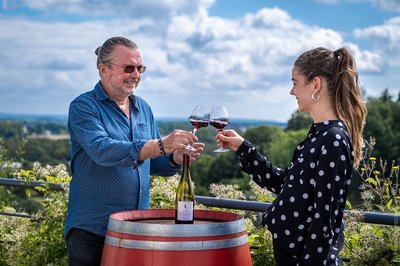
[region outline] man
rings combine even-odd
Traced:
[[[143,64],[137,45],[132,41],[122,37],[112,37],[96,50],[98,68],[100,80],[91,91],[82,94],[72,101],[69,111],[68,126],[71,138],[72,153],[71,170],[73,177],[70,186],[69,202],[65,230],[69,260],[70,265],[100,265],[109,215],[116,212],[137,209],[145,209],[149,207],[149,178],[151,174],[160,175],[173,175],[179,170],[185,148],[189,144],[194,145],[197,151],[191,154],[191,160],[195,160],[203,149],[204,143],[193,143],[198,140],[195,135],[188,131],[176,130],[167,136],[161,138],[150,107],[145,101],[134,93],[146,68]]]

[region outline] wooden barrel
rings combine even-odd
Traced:
[[[243,216],[227,212],[203,210],[195,210],[194,217],[194,224],[174,224],[175,209],[155,209],[150,210],[130,211],[115,213],[110,216],[108,226],[102,258],[102,266],[138,265],[143,266],[246,266],[252,266],[250,251]]]

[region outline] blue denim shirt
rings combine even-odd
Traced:
[[[121,211],[140,209],[145,209],[149,207],[149,201],[150,175],[174,175],[179,168],[171,167],[167,157],[163,156],[143,161],[138,160],[139,153],[144,144],[149,140],[159,138],[160,134],[155,122],[150,106],[140,97],[132,95],[129,98],[131,102],[131,115],[130,120],[112,99],[108,98],[99,81],[93,90],[82,94],[72,101],[69,108],[68,127],[71,139],[71,151],[72,155],[71,164],[72,180],[70,184],[68,210],[64,233],[66,237],[71,228],[80,228],[99,235],[105,235],[110,214]]]

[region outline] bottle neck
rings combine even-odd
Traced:
[[[180,180],[185,180],[189,181],[191,180],[190,173],[190,156],[188,154],[184,154],[183,157],[183,164],[182,175],[182,179]]]
[[[190,157],[188,154],[184,154],[183,157],[183,169],[189,169]]]

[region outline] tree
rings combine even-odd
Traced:
[[[216,155],[209,168],[208,173],[209,184],[214,183],[218,183],[222,180],[227,180],[236,178],[241,177],[241,170],[239,166],[239,161],[238,156],[232,152],[227,152],[229,153],[224,153]]]
[[[209,195],[208,188],[210,184],[210,180],[208,176],[208,172],[211,165],[214,159],[214,157],[210,155],[204,154],[202,154],[202,155],[198,157],[196,161],[192,162],[190,167],[191,175],[192,179],[195,184],[195,190],[196,195]]]
[[[387,92],[385,90],[380,98],[370,98],[367,104],[368,113],[364,133],[364,138],[367,139],[374,136],[377,142],[374,150],[375,156],[378,155],[382,158],[385,158],[389,163],[393,160],[400,162],[400,122],[400,102],[396,102],[390,101],[391,97],[387,96]]]
[[[306,138],[308,130],[304,129],[300,130],[292,131],[287,131],[283,134],[278,142],[272,143],[269,150],[269,154],[268,159],[272,161],[274,165],[281,167],[285,167],[289,166],[295,148],[302,140]]]
[[[243,135],[243,137],[255,145],[260,152],[264,154],[267,153],[271,144],[279,140],[284,132],[283,129],[277,126],[256,126],[258,127],[253,127],[248,129]]]
[[[26,152],[24,156],[28,164],[38,161],[44,164],[56,165],[62,163],[68,165],[70,158],[70,147],[69,140],[60,140],[36,139],[34,140],[29,140],[26,145]]]
[[[385,88],[380,98],[381,101],[386,102],[390,102],[392,101],[392,97],[389,92],[389,89],[387,88]]]
[[[286,130],[295,130],[308,129],[313,122],[313,121],[309,113],[306,113],[297,111],[293,113],[291,117],[288,121],[288,124]]]
[[[3,139],[10,138],[22,138],[23,136],[23,125],[21,121],[9,121],[5,120],[7,121],[0,121],[0,137],[5,138]]]

